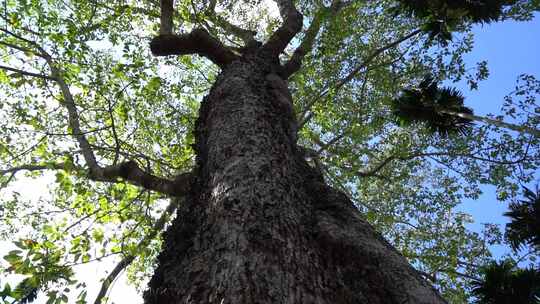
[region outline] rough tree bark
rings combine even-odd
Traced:
[[[286,79],[295,69],[287,69],[279,63],[278,56],[302,26],[302,17],[289,0],[278,0],[284,23],[265,44],[253,44],[241,54],[230,52],[203,30],[194,30],[191,34],[176,36],[171,34],[161,35],[153,40],[151,47],[154,55],[187,54],[197,53],[208,58],[221,67],[222,71],[209,93],[202,102],[195,130],[196,169],[192,175],[189,194],[177,211],[177,216],[165,234],[162,254],[158,258],[158,266],[144,295],[146,304],[183,303],[339,303],[400,303],[436,304],[446,303],[430,285],[409,265],[407,261],[368,224],[346,196],[326,185],[322,176],[304,160],[304,156],[296,141],[297,124]]]
[[[208,95],[202,103],[196,129],[197,169],[190,196],[179,210],[176,218],[166,234],[163,251],[159,257],[159,263],[145,296],[145,303],[430,303],[444,303],[433,288],[429,286],[396,250],[390,245],[364,220],[346,196],[326,185],[320,175],[308,165],[296,144],[296,124],[292,109],[292,101],[285,82],[278,75],[278,65],[256,55],[246,55],[226,66]]]

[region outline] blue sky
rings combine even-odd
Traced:
[[[474,50],[465,56],[466,62],[473,67],[477,61],[487,60],[490,74],[488,79],[480,83],[478,91],[470,91],[460,84],[466,97],[466,105],[474,109],[476,114],[483,115],[488,113],[499,114],[504,97],[514,89],[517,78],[520,74],[530,74],[540,78],[540,15],[537,14],[533,20],[528,22],[519,22],[509,21],[474,27],[475,38]],[[460,209],[470,213],[476,222],[469,227],[476,232],[482,229],[481,223],[487,222],[502,224],[507,223],[507,218],[501,215],[507,210],[507,205],[496,200],[494,187],[486,186],[482,188],[484,193],[479,201],[468,201],[463,204]],[[499,256],[509,251],[506,247],[493,248],[495,256]]]

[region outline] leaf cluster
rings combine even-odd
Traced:
[[[66,294],[70,291],[68,287],[64,287],[61,292],[49,290],[53,285],[77,285],[77,289],[83,287],[84,283],[79,283],[72,278],[74,274],[72,268],[62,265],[62,251],[51,241],[39,242],[29,239],[25,239],[14,242],[18,249],[10,251],[3,259],[9,263],[8,271],[15,274],[23,275],[24,279],[13,288],[7,283],[0,292],[0,298],[7,304],[8,299],[12,299],[21,304],[32,303],[37,297],[39,291],[47,291],[49,300],[46,303],[67,303],[68,299]],[[78,302],[84,299],[85,292],[79,294]]]

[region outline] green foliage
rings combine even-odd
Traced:
[[[509,207],[511,209],[503,215],[510,217],[511,222],[506,225],[506,236],[513,249],[517,250],[524,245],[530,245],[540,249],[540,191],[538,190],[534,192],[524,186],[524,200],[511,203]]]
[[[484,277],[483,281],[478,281],[474,282],[472,291],[477,299],[476,303],[485,304],[501,304],[512,303],[535,304],[540,303],[540,271],[533,269],[520,269],[514,270],[514,264],[508,261],[504,261],[499,263],[494,262],[485,267],[481,271]]]
[[[1,294],[3,299],[11,298],[20,303],[30,303],[35,300],[40,290],[46,291],[55,284],[64,285],[73,285],[77,284],[81,286],[78,282],[72,279],[73,275],[73,270],[62,263],[62,251],[52,242],[46,241],[41,243],[28,239],[14,242],[18,249],[10,251],[3,259],[8,262],[8,271],[15,274],[23,275],[24,279],[17,284],[13,289],[7,284]],[[66,296],[63,294],[69,292],[69,288],[64,287],[62,292],[59,296],[53,298],[62,300]],[[67,299],[64,301],[58,301],[58,303],[67,303]]]
[[[464,98],[460,91],[453,88],[438,88],[437,83],[431,76],[427,76],[418,86],[417,88],[404,90],[399,97],[392,101],[393,111],[398,118],[400,124],[405,125],[417,122],[424,122],[431,131],[446,136],[451,133],[467,134],[472,124],[470,119],[447,113],[448,112],[473,114],[472,110],[464,105]]]

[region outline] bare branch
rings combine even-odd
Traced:
[[[68,112],[68,123],[71,128],[78,143],[82,151],[83,156],[91,172],[99,170],[99,166],[97,162],[94,154],[80,126],[78,110],[77,109],[72,95],[69,88],[64,79],[62,73],[56,66],[50,56],[47,60],[47,62],[52,72],[53,77],[56,78],[57,83],[59,86],[62,94],[63,100],[61,103],[65,106]]]
[[[275,0],[278,6],[283,22],[281,26],[275,31],[266,43],[262,46],[261,51],[264,54],[270,57],[277,57],[282,52],[292,39],[302,28],[303,16],[295,7],[292,0]]]
[[[397,46],[403,42],[423,32],[420,28],[382,47],[377,49],[363,61],[363,63],[354,69],[344,78],[337,83],[335,90],[338,90],[344,85],[351,81],[361,70],[365,68],[378,56],[384,52],[392,48]]]
[[[5,181],[1,184],[0,185],[0,190],[3,189],[9,185],[13,179],[15,175],[14,171],[13,173],[11,173],[9,177],[8,177],[6,181]]]
[[[179,55],[198,54],[207,58],[222,68],[239,57],[229,50],[218,40],[212,37],[206,30],[200,28],[198,29],[194,29],[191,33],[182,35],[161,35],[156,37],[151,41],[150,46],[153,55],[158,56]]]
[[[14,73],[22,75],[27,76],[44,79],[47,80],[56,80],[55,78],[50,76],[26,71],[10,67],[0,65],[0,69],[1,69],[14,72]]]
[[[47,55],[47,54],[43,48],[38,44],[34,41],[26,38],[4,28],[0,28],[0,31],[5,33],[9,35],[33,46],[40,52],[38,53],[34,52],[41,57],[45,58]]]
[[[209,16],[212,22],[213,22],[229,33],[243,40],[246,45],[252,44],[255,40],[254,36],[257,35],[255,31],[248,30],[235,25],[229,22],[224,18],[214,13],[214,14]]]
[[[420,157],[434,157],[439,156],[460,157],[469,158],[480,161],[494,163],[502,165],[514,165],[522,162],[527,159],[527,156],[514,160],[500,160],[485,158],[477,156],[470,154],[463,153],[441,152],[427,152],[425,153],[413,153],[409,155],[404,156],[400,156],[394,155],[388,157],[381,162],[373,168],[367,171],[359,172],[357,174],[362,177],[374,176],[378,172],[381,170],[393,160],[400,160],[402,161],[409,160]]]
[[[8,47],[14,49],[27,53],[31,53],[41,57],[42,56],[41,53],[37,52],[34,50],[18,45],[13,44],[8,42],[2,41],[0,41],[0,44]]]
[[[115,121],[113,113],[113,104],[110,99],[101,94],[99,94],[107,100],[108,106],[108,111],[109,117],[111,121],[111,127],[113,136],[115,143],[115,154],[113,162],[113,165],[116,165],[118,161],[121,147],[118,135],[116,129]],[[123,90],[119,92],[121,94]],[[127,86],[124,87],[127,88]]]
[[[20,171],[33,171],[54,170],[63,170],[66,168],[66,164],[62,163],[46,163],[48,164],[30,165],[23,165],[6,169],[0,170],[0,176],[9,173],[16,173]]]
[[[176,172],[184,168],[181,166],[175,166],[161,159],[157,158],[151,157],[142,153],[136,153],[136,147],[132,146],[125,142],[121,141],[120,144],[124,147],[124,150],[120,150],[119,153],[122,156],[127,159],[142,159],[153,162],[158,164],[162,167],[166,167]],[[90,144],[94,150],[98,150],[116,153],[116,147],[106,146],[101,146]]]
[[[136,257],[136,256],[132,254],[130,255],[126,255],[115,267],[111,272],[105,279],[102,284],[101,288],[96,299],[94,303],[97,304],[102,304],[102,299],[106,296],[109,289],[112,283],[116,278],[125,268],[131,264]],[[179,203],[176,199],[171,199],[171,202],[161,216],[155,223],[152,228],[152,231],[139,242],[138,247],[143,248],[147,246],[156,236],[160,231],[162,231],[170,216],[177,208]]]
[[[68,111],[68,122],[79,145],[84,158],[89,168],[89,177],[97,181],[112,182],[116,182],[121,178],[131,183],[148,189],[175,196],[180,196],[186,194],[190,184],[186,179],[172,181],[152,175],[140,169],[137,164],[133,161],[128,162],[103,168],[99,166],[90,144],[81,129],[79,120],[79,115],[72,95],[62,76],[62,72],[57,68],[49,56],[47,62],[61,90],[63,98],[62,103]]]

